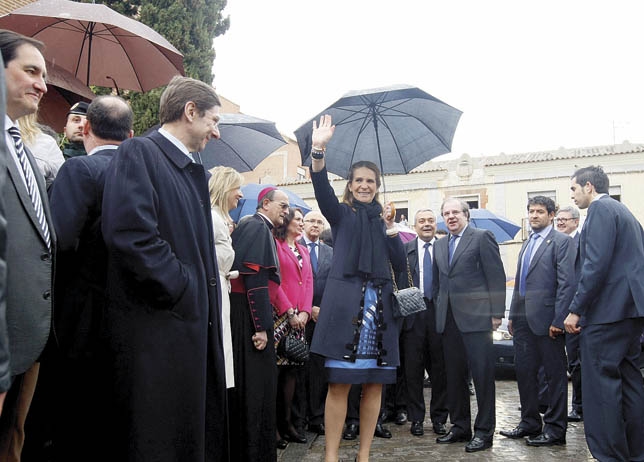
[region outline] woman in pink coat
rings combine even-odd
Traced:
[[[280,266],[280,285],[270,282],[269,289],[274,310],[274,337],[276,352],[280,340],[289,333],[304,340],[304,329],[311,313],[313,290],[313,276],[309,253],[306,247],[297,242],[303,230],[303,213],[298,209],[291,208],[283,224],[273,229]],[[306,444],[306,438],[296,430],[291,421],[291,407],[296,385],[296,369],[303,366],[303,363],[297,363],[277,354],[278,371],[277,422],[277,446],[282,449],[286,447],[286,440]]]

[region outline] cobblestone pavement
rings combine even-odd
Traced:
[[[495,460],[541,462],[548,460],[569,461],[580,461],[593,460],[585,442],[583,422],[568,424],[567,445],[541,448],[528,447],[523,440],[512,440],[499,435],[500,430],[514,428],[520,421],[519,400],[516,381],[507,379],[496,380],[496,413],[497,423],[493,446],[490,450],[469,454],[464,451],[465,442],[444,445],[436,444],[428,414],[424,423],[425,435],[421,437],[410,435],[410,423],[400,426],[390,423],[385,424],[393,433],[393,438],[389,439],[373,438],[370,461],[388,461],[423,462],[430,460],[441,461],[484,461]],[[283,451],[278,450],[278,462],[318,462],[324,460],[324,436],[318,436],[307,432],[308,444],[298,444],[292,443]],[[358,441],[342,441],[340,448],[340,461],[353,461],[358,449]],[[429,404],[430,389],[425,389],[425,400]],[[475,415],[476,401],[472,399],[472,414]],[[569,387],[569,400],[572,393]]]

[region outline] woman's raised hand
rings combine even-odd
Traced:
[[[332,118],[329,114],[325,114],[320,117],[319,125],[314,119],[313,123],[312,142],[312,147],[317,150],[324,150],[327,144],[332,137],[336,126],[332,124]]]

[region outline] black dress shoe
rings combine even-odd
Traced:
[[[325,435],[325,428],[324,424],[310,424],[308,427],[309,432],[315,433],[319,435]]]
[[[379,417],[379,422],[384,423],[391,422],[395,420],[395,416],[393,414],[389,413],[386,411],[382,411],[382,412]]]
[[[283,439],[280,439],[276,441],[276,447],[279,449],[286,449],[287,445],[288,447],[288,443],[287,441]]]
[[[491,438],[485,439],[476,436],[469,441],[469,442],[465,447],[465,451],[469,453],[474,452],[485,450],[491,447],[493,443]]]
[[[583,421],[583,414],[574,409],[573,408],[569,414],[568,414],[567,418],[568,422],[578,422]]]
[[[419,421],[415,421],[411,423],[411,426],[410,431],[412,435],[417,436],[422,436],[424,435],[423,422]]]
[[[343,440],[354,440],[357,438],[358,430],[359,430],[358,425],[354,424],[347,424],[342,436]]]
[[[434,423],[432,424],[433,428],[433,432],[436,434],[441,435],[446,435],[447,433],[447,428],[445,424],[443,423]]]
[[[399,411],[396,416],[395,420],[395,424],[398,425],[403,425],[407,422],[408,418],[407,413],[404,411]]]
[[[447,434],[437,438],[436,442],[440,444],[447,444],[452,443],[469,441],[470,437],[466,435],[460,434],[456,434],[451,431],[447,433]]]
[[[284,435],[284,439],[285,439],[290,442],[300,443],[301,444],[307,443],[307,438],[303,435],[300,434],[295,431],[292,430],[287,432]]]
[[[565,436],[560,438],[556,438],[553,436],[546,433],[542,433],[537,436],[526,439],[526,444],[530,446],[540,447],[544,446],[565,445],[566,441]]]
[[[540,431],[536,431],[532,432],[526,430],[518,426],[511,430],[504,430],[500,431],[500,434],[508,438],[515,439],[523,438],[527,436],[530,437],[534,437],[540,434]]]
[[[392,438],[392,434],[390,430],[385,427],[380,423],[378,423],[375,429],[374,436],[381,438]]]

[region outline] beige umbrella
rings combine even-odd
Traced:
[[[46,60],[68,71],[85,84],[141,91],[146,91],[167,84],[174,75],[184,75],[182,54],[156,31],[138,21],[126,17],[101,4],[79,3],[67,0],[41,0],[15,10],[0,18],[0,28],[9,29],[42,41],[47,46],[44,53]]]

